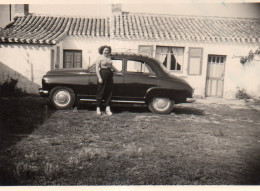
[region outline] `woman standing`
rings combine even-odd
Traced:
[[[98,83],[96,101],[97,99],[97,115],[101,115],[101,111],[100,109],[102,102],[102,100],[106,100],[105,101],[104,105],[106,106],[106,114],[110,116],[111,115],[113,114],[110,109],[110,104],[112,96],[113,82],[113,78],[112,61],[110,55],[111,51],[111,47],[104,45],[106,46],[101,46],[99,49],[99,53],[100,55],[95,62],[96,64],[96,71]]]

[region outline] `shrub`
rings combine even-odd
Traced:
[[[12,96],[17,97],[24,96],[28,95],[28,94],[24,92],[19,88],[17,88],[17,84],[18,80],[16,79],[11,78],[10,80],[6,80],[1,86],[0,84],[0,97],[8,97]]]
[[[251,99],[251,97],[246,91],[243,87],[241,90],[240,88],[236,94],[236,98],[241,99]]]

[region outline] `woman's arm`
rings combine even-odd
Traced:
[[[99,83],[103,83],[100,73],[99,66],[100,68],[100,59],[98,59],[95,61],[96,67],[96,72],[98,80]]]

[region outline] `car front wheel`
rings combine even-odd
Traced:
[[[67,109],[72,107],[75,102],[75,95],[72,89],[67,87],[56,87],[52,89],[50,93],[50,99],[52,103],[56,109]]]
[[[174,101],[168,98],[164,97],[154,97],[149,103],[148,108],[149,108],[151,112],[155,113],[164,114],[169,114],[172,110],[174,106]]]

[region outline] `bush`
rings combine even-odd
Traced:
[[[247,93],[245,89],[239,89],[237,93],[236,94],[236,98],[241,99],[251,99],[251,96]]]
[[[0,86],[0,97],[17,97],[24,96],[29,95],[21,90],[22,89],[17,88],[17,84],[18,80],[16,79],[10,78],[12,79],[8,80],[1,85]]]

